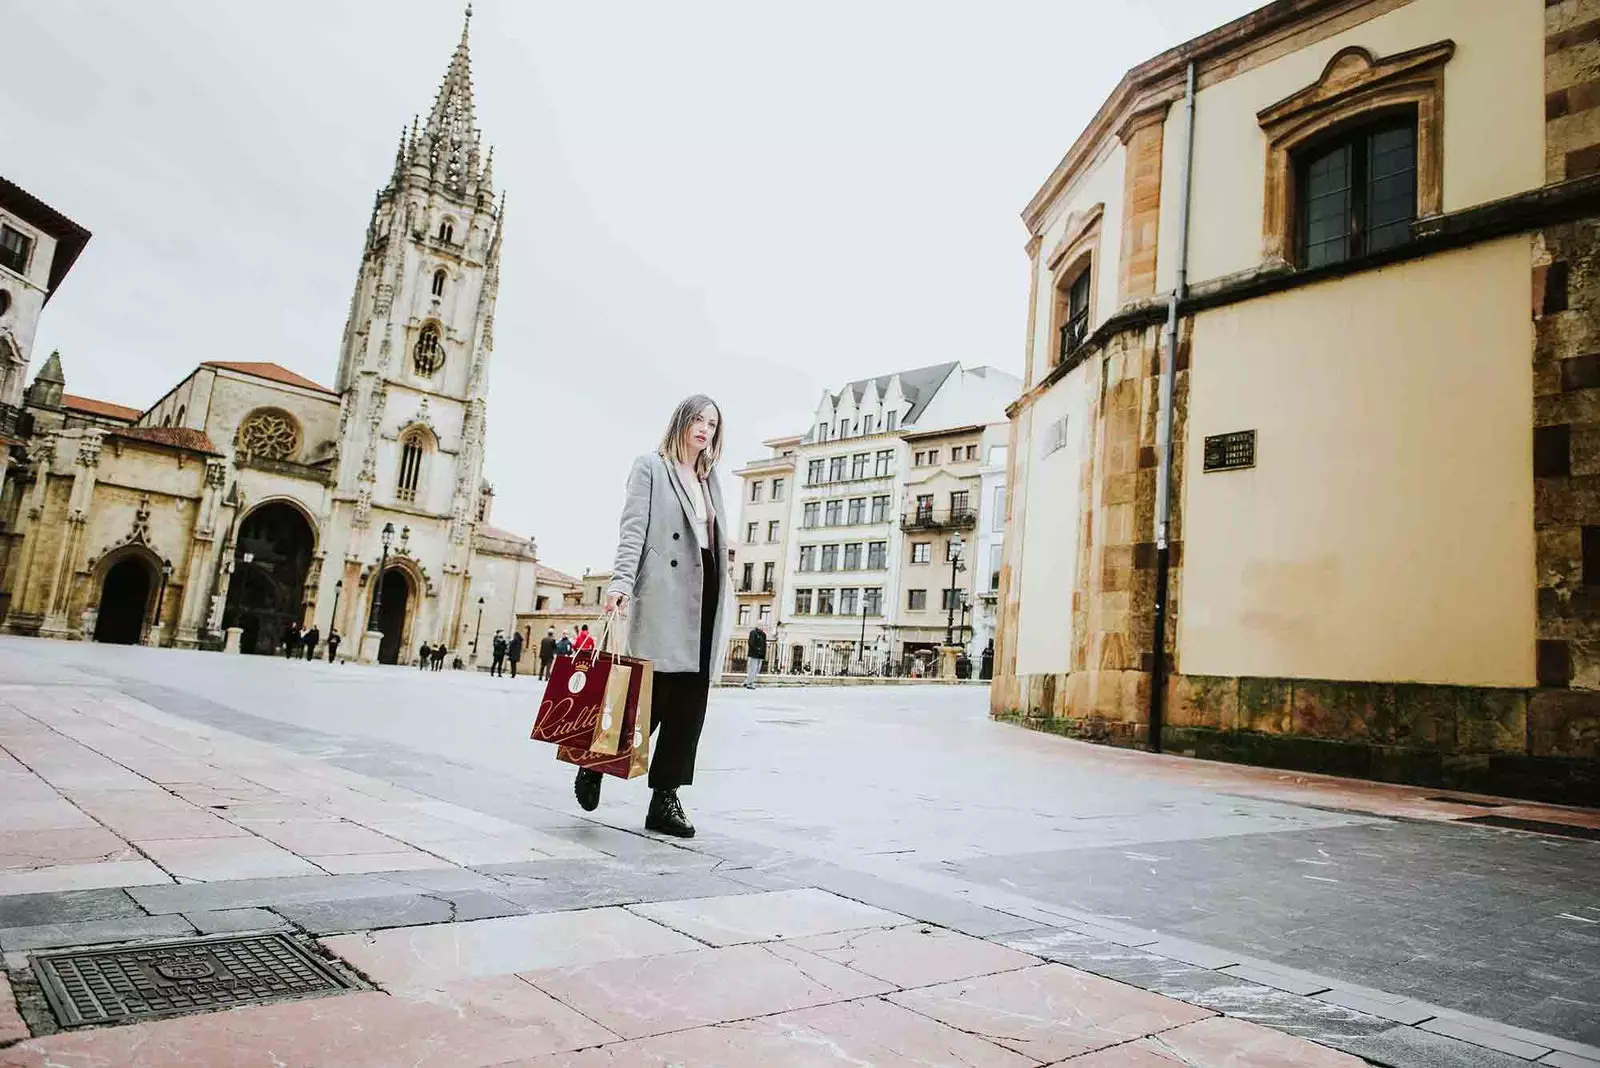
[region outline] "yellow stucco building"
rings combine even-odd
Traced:
[[[1595,800],[1600,789],[1600,217],[1600,0],[1281,0],[1139,65],[1128,73],[1024,211],[1032,269],[1025,390],[1011,410],[1010,495],[993,711],[1077,735],[1211,756],[1564,799]]]

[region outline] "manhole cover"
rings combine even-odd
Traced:
[[[351,984],[284,934],[209,939],[197,939],[104,950],[46,954],[33,957],[32,967],[62,1027],[121,1022],[335,992]]]

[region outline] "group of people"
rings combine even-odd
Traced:
[[[424,641],[419,650],[419,669],[437,671],[442,670],[448,651],[443,642],[432,645]]]
[[[521,632],[514,631],[509,641],[499,629],[495,631],[492,641],[492,651],[491,676],[504,677],[506,664],[510,664],[510,677],[515,678],[517,674],[517,666],[521,658],[524,646],[524,640]]]
[[[315,660],[318,647],[322,642],[320,630],[316,624],[302,631],[299,622],[291,621],[286,625],[283,635],[283,652],[286,659]],[[336,662],[337,654],[341,639],[336,630],[330,629],[326,642],[327,648],[327,658],[329,662]]]

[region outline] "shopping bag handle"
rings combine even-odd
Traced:
[[[574,657],[575,666],[583,664],[583,652],[589,652],[588,667],[592,668],[602,653],[613,653],[617,651],[612,647],[614,634],[612,614],[607,614],[601,626],[599,635],[591,649],[587,650],[580,650]]]

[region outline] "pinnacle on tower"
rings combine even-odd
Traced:
[[[432,180],[457,195],[465,196],[468,184],[475,176],[474,156],[477,139],[470,67],[469,38],[471,11],[469,4],[459,44],[452,57],[422,133],[422,142],[417,149],[427,154],[417,162],[426,162]]]

